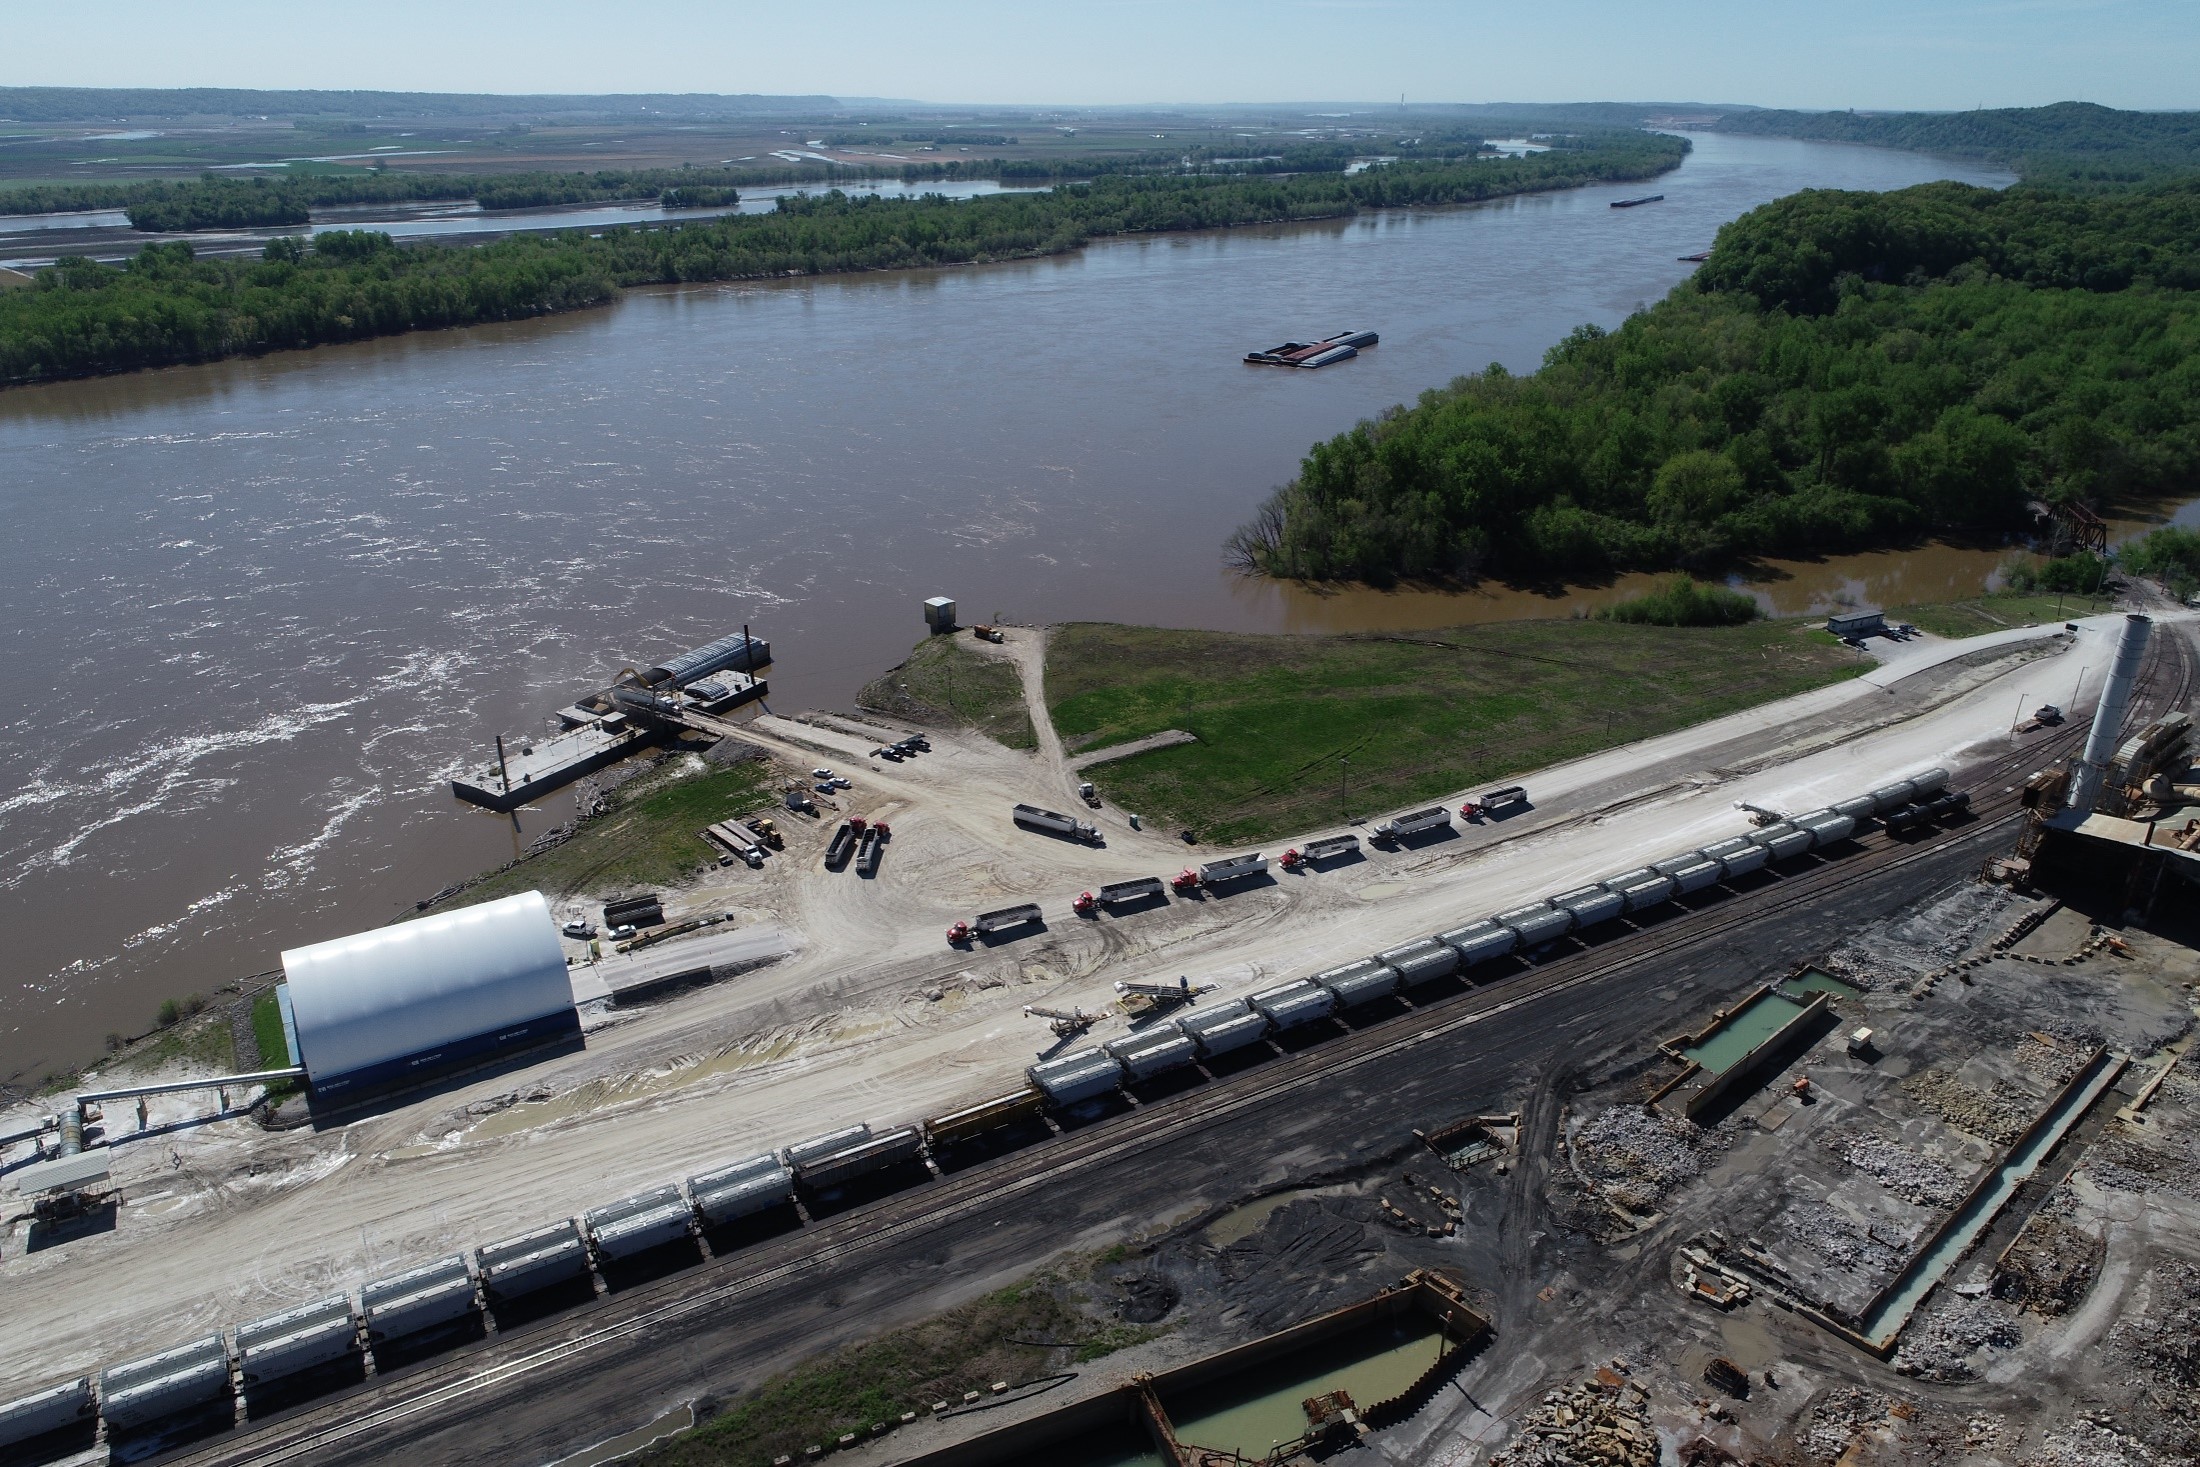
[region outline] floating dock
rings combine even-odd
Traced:
[[[744,631],[653,665],[643,672],[626,671],[611,685],[580,698],[554,715],[562,731],[536,738],[498,739],[494,761],[452,779],[452,791],[461,800],[499,812],[512,811],[610,764],[659,745],[684,729],[725,734],[720,715],[768,695],[768,682],[759,674],[771,661],[770,645]]]

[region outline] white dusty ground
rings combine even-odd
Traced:
[[[776,964],[661,1003],[590,1016],[587,1049],[333,1129],[269,1134],[244,1118],[162,1129],[200,1114],[198,1097],[155,1102],[148,1136],[116,1107],[113,1165],[125,1197],[114,1228],[26,1254],[22,1228],[0,1237],[0,1398],[565,1216],[722,1161],[846,1124],[906,1122],[1012,1089],[1052,1037],[1023,1004],[1107,1006],[1115,979],[1189,975],[1231,994],[1294,977],[1742,831],[1736,799],[1792,811],[1818,806],[1923,768],[2005,751],[2018,713],[2046,700],[2085,716],[2121,618],[2100,617],[2072,637],[2041,628],[1955,643],[1886,644],[1885,663],[1864,678],[1527,776],[1534,812],[1422,848],[1121,918],[1075,919],[1068,904],[1079,889],[1215,858],[1101,810],[1104,850],[1056,842],[1012,825],[1013,800],[1072,809],[1076,781],[1043,714],[1041,632],[1014,630],[1002,649],[1024,669],[1042,748],[1033,754],[934,733],[935,753],[895,766],[867,757],[889,731],[832,715],[760,718],[749,734],[797,766],[833,765],[857,781],[842,811],[890,820],[895,833],[877,880],[824,870],[822,826],[787,816],[789,849],[757,873],[736,865],[670,902],[671,914],[731,909],[743,924],[657,949],[652,960],[686,965],[777,945],[793,951]],[[949,921],[1021,899],[1043,904],[1048,931],[960,953],[942,942]],[[1103,1023],[1086,1043],[1123,1033],[1120,1017]]]

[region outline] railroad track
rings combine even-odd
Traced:
[[[579,1316],[618,1316],[564,1338],[529,1346],[527,1338],[576,1321],[574,1314],[493,1339],[460,1356],[170,1457],[200,1467],[289,1463],[486,1397],[554,1367],[646,1338],[654,1330],[720,1312],[759,1291],[847,1263],[912,1236],[955,1225],[980,1210],[1061,1185],[1131,1154],[1194,1137],[1250,1109],[1277,1104],[1424,1044],[1438,1043],[1555,993],[1605,981],[1843,892],[1900,868],[1926,863],[2020,818],[2018,790],[2027,775],[2075,752],[2086,730],[2074,725],[1971,767],[1966,776],[1975,793],[1969,821],[1910,843],[1876,832],[1854,856],[1809,867],[1682,916],[1531,965],[1508,978],[1451,995],[1243,1073],[1221,1078],[999,1159],[584,1307]],[[2182,638],[2166,632],[2155,638],[2133,699],[2133,719],[2155,716],[2190,699],[2196,662]]]

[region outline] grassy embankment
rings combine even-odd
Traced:
[[[1083,1292],[1058,1276],[1041,1275],[930,1319],[804,1363],[669,1443],[643,1454],[642,1461],[673,1467],[764,1467],[784,1454],[800,1459],[808,1446],[833,1444],[844,1432],[867,1436],[873,1424],[897,1422],[904,1411],[924,1411],[937,1401],[959,1402],[966,1391],[986,1391],[995,1380],[1018,1383],[1089,1362],[1162,1333],[1161,1329],[1100,1321],[1079,1308]]]
[[[1030,749],[1037,745],[1016,668],[1005,660],[974,651],[968,643],[957,636],[930,636],[917,646],[906,661],[867,685],[858,696],[858,706],[911,722],[935,726],[970,728],[1011,748]]]
[[[551,902],[632,887],[655,887],[689,880],[716,864],[716,854],[698,834],[711,823],[744,816],[776,804],[770,765],[754,762],[697,769],[695,760],[679,758],[611,794],[607,811],[583,823],[569,839],[490,875],[438,906],[447,909],[540,889]]]
[[[1611,746],[1671,731],[1854,675],[1863,665],[1813,623],[1784,621],[1711,628],[1670,628],[1581,620],[1488,625],[1417,634],[1314,637],[1209,633],[1084,623],[1059,628],[1050,647],[1047,681],[1056,728],[1072,751],[1118,744],[1170,728],[1188,729],[1200,742],[1143,754],[1091,772],[1113,804],[1219,844],[1260,840],[1429,799]]]
[[[2056,622],[2096,614],[2114,608],[2111,596],[2047,593],[2016,594],[1996,593],[1944,604],[1918,605],[1891,609],[1885,614],[1890,623],[1908,622],[1929,633],[1952,638],[1965,638],[2020,627]]]

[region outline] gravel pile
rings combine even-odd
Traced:
[[[2052,1086],[2059,1087],[2067,1084],[2075,1075],[2093,1046],[2070,1043],[2045,1044],[2040,1038],[2028,1033],[2015,1045],[2013,1057],[2020,1068]]]
[[[1879,1223],[1864,1227],[1830,1206],[1816,1202],[1791,1203],[1780,1219],[1781,1228],[1789,1238],[1819,1254],[1830,1263],[1851,1273],[1888,1277],[1898,1270],[1907,1256],[1905,1240],[1885,1235]]]
[[[2149,1305],[2145,1313],[2119,1321],[2109,1338],[2109,1347],[2119,1360],[2161,1383],[2190,1391],[2200,1388],[2200,1266],[2175,1260],[2148,1272]]]
[[[1929,1311],[1913,1319],[1905,1331],[1893,1365],[1899,1373],[1935,1382],[1967,1381],[1979,1377],[1973,1359],[1980,1349],[2010,1349],[2021,1343],[2021,1330],[2008,1307],[1996,1299],[1952,1297],[1941,1300]]]
[[[2014,900],[2005,889],[1974,882],[1921,904],[1883,926],[1866,932],[1831,953],[1823,966],[1841,977],[1864,977],[1883,987],[1905,987],[1927,973],[1937,971],[1969,953],[1990,923],[1998,933]]]
[[[2068,1211],[2069,1192],[2060,1186],[2028,1223],[1997,1266],[1993,1281],[1994,1295],[2046,1317],[2060,1316],[2075,1307],[2091,1287],[2104,1254],[2104,1242],[2058,1215]]]
[[[1962,1181],[1944,1165],[1872,1132],[1830,1134],[1826,1143],[1834,1154],[1853,1168],[1917,1205],[1944,1208],[1954,1206],[1962,1197]]]
[[[2086,1162],[2086,1171],[2098,1185],[2132,1192],[2171,1191],[2189,1198],[2200,1198],[2200,1157],[2191,1138],[2157,1129],[2143,1134],[2117,1128],[2101,1139]]]
[[[2140,1443],[2122,1435],[2105,1423],[2083,1418],[2049,1432],[2035,1451],[2023,1459],[2023,1467],[2154,1467],[2163,1460]]]
[[[1584,1122],[1571,1138],[1574,1168],[1584,1181],[1634,1213],[1655,1210],[1666,1193],[1698,1175],[1707,1163],[1707,1134],[1689,1122],[1635,1106],[1622,1105],[1606,1110]]]
[[[1661,1459],[1659,1440],[1650,1420],[1646,1390],[1635,1382],[1613,1385],[1592,1381],[1548,1393],[1540,1405],[1518,1418],[1516,1436],[1490,1460],[1490,1467],[1656,1467]]]
[[[1904,1080],[1901,1086],[1921,1107],[1941,1117],[1951,1125],[2000,1147],[2014,1140],[2031,1118],[2030,1098],[2004,1082],[1998,1082],[1990,1093],[1961,1082],[1950,1069],[1935,1067]]]
[[[1839,1459],[1861,1433],[1885,1425],[1897,1418],[1897,1413],[1914,1414],[1914,1406],[1877,1392],[1854,1387],[1830,1391],[1815,1404],[1800,1434],[1805,1451],[1811,1461],[1828,1465]]]

